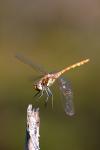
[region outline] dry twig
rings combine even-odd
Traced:
[[[32,110],[32,105],[30,104],[27,109],[27,121],[26,136],[26,143],[25,150],[40,150],[39,145],[39,136],[40,138],[39,131],[40,122],[39,113],[39,108],[33,108]]]

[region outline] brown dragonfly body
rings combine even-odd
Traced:
[[[84,59],[86,60],[81,61],[70,66],[65,68],[62,70],[56,73],[54,73],[48,74],[41,78],[37,83],[33,85],[34,87],[33,88],[39,92],[36,94],[36,95],[40,93],[40,91],[42,91],[42,95],[41,93],[40,97],[43,95],[44,91],[47,93],[47,98],[45,102],[47,103],[49,96],[52,96],[52,108],[53,106],[53,95],[49,87],[57,80],[55,79],[58,79],[62,74],[71,69],[75,69],[74,68],[82,65],[88,62],[90,60],[88,59]]]
[[[71,70],[69,69],[74,69],[74,68],[82,65],[88,62],[89,60],[90,59],[86,59],[82,61],[81,61],[70,66],[65,68],[62,70],[56,73],[54,73],[48,74],[41,78],[37,83],[36,85],[35,83],[35,89],[39,90],[43,90],[44,85],[45,86],[50,87],[56,80],[57,79],[64,73],[67,71]]]
[[[48,99],[51,95],[52,101],[52,108],[53,106],[53,95],[50,89],[50,86],[52,86],[56,80],[60,78],[61,75],[70,70],[75,68],[76,67],[83,65],[84,65],[84,64],[89,62],[89,59],[86,59],[72,65],[63,69],[62,70],[55,73],[48,73],[44,72],[44,69],[42,72],[39,66],[34,65],[34,63],[28,60],[24,57],[20,55],[16,55],[16,58],[25,63],[26,64],[30,65],[33,68],[35,68],[35,70],[40,70],[40,72],[44,73],[44,74],[38,81],[33,84],[33,90],[34,88],[37,92],[38,91],[35,95],[35,96],[39,94],[40,93],[42,94],[38,97],[40,98],[44,93],[44,91],[47,95],[47,97],[45,101],[45,104],[47,104]],[[73,105],[72,98],[72,93],[71,88],[69,83],[67,83],[67,81],[63,79],[61,79],[59,80],[60,88],[60,89],[62,93],[65,98],[66,102],[66,111],[65,109],[66,114],[70,116],[74,115],[74,111],[73,107],[72,103]]]

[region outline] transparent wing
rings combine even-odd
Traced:
[[[59,87],[62,94],[63,95],[64,103],[65,107],[64,105],[65,111],[65,112],[68,116],[72,116],[76,113],[74,111],[73,100],[73,94],[70,81],[65,80],[64,78],[61,78],[57,81],[59,82]]]
[[[43,75],[48,73],[40,66],[36,64],[32,61],[28,59],[22,55],[20,54],[16,54],[15,57],[19,60],[25,64],[29,65],[30,67],[34,69],[40,73],[44,74]]]
[[[37,76],[33,75],[35,76],[31,76],[30,75],[29,80],[34,82],[39,80],[45,75],[39,75]]]

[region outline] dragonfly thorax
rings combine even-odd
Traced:
[[[43,90],[45,86],[46,87],[50,87],[55,81],[56,80],[52,74],[48,74],[45,76],[39,81],[35,84],[34,88],[37,90]]]
[[[48,81],[47,86],[51,86],[55,81],[55,79],[53,78],[49,78]]]
[[[42,80],[42,84],[45,86],[49,87],[54,83],[56,79],[55,80],[54,74],[47,74]]]

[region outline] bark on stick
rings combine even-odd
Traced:
[[[39,145],[39,136],[40,138],[39,131],[40,122],[39,113],[39,108],[32,108],[32,105],[30,104],[27,109],[27,121],[26,136],[26,143],[25,150],[40,150]]]

